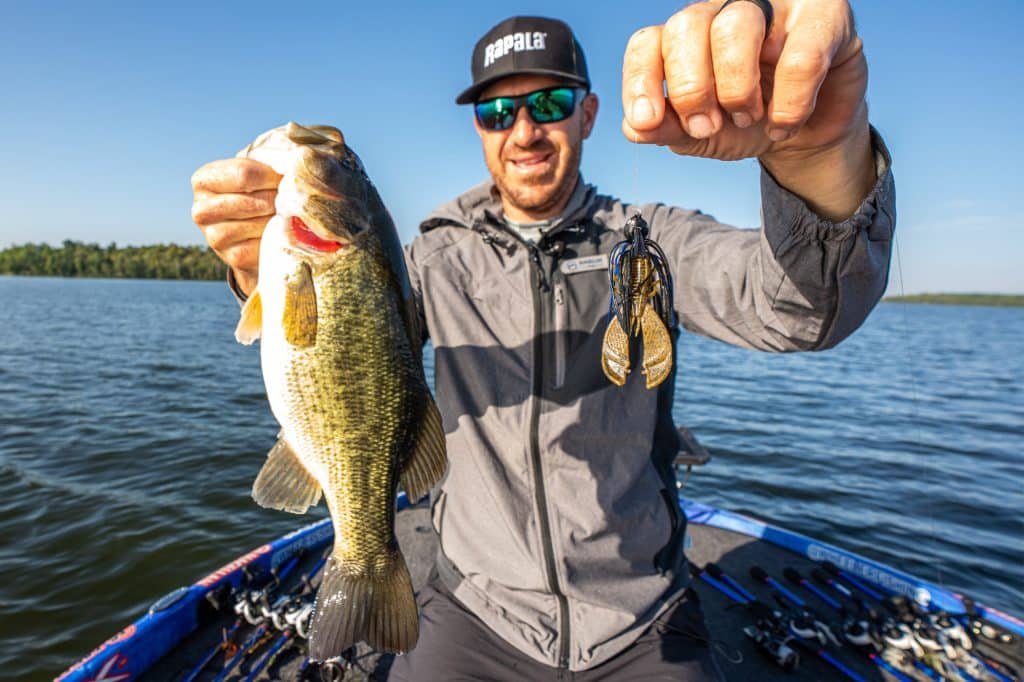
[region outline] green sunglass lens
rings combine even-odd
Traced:
[[[476,103],[476,114],[481,126],[489,130],[505,130],[513,124],[515,116],[515,109],[513,101],[502,98]]]
[[[574,91],[569,88],[557,88],[557,89],[542,91],[532,94],[527,101],[532,119],[539,123],[555,122],[563,120],[572,114],[574,106]]]

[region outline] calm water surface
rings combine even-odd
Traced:
[[[265,400],[256,351],[236,345],[231,334],[239,312],[226,287],[218,283],[0,278],[0,668],[7,679],[49,679],[142,613],[157,598],[309,519],[261,509],[250,500],[249,489],[277,430]],[[883,304],[856,335],[831,352],[775,356],[744,351],[687,334],[680,347],[676,418],[693,429],[713,453],[712,463],[692,476],[684,492],[690,497],[753,515],[838,544],[1016,613],[1024,615],[1024,310]]]

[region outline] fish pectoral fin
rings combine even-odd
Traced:
[[[284,310],[282,322],[286,340],[293,346],[303,348],[315,346],[318,320],[316,295],[311,267],[303,261],[286,282],[284,302]]]
[[[447,466],[446,442],[439,412],[433,400],[427,396],[428,403],[416,439],[408,456],[402,463],[400,473],[400,482],[410,501],[414,503],[426,495],[442,476]]]
[[[317,504],[321,496],[321,486],[303,465],[296,454],[282,436],[269,452],[266,460],[253,486],[252,497],[261,506],[299,514],[305,513],[310,507]]]
[[[614,384],[618,386],[623,386],[630,371],[629,350],[629,339],[618,320],[617,316],[612,315],[610,321],[603,338],[601,361],[602,368],[607,378]]]
[[[673,364],[673,349],[670,335],[664,323],[653,307],[648,304],[644,309],[640,321],[643,337],[643,372],[646,377],[646,388],[650,389],[656,387],[666,379],[671,372]]]
[[[337,656],[344,650],[363,640],[378,652],[404,653],[414,647],[418,638],[418,615],[411,580],[405,560],[393,540],[392,545],[370,560],[369,566],[347,564],[332,555],[325,567],[323,580],[318,590],[309,639],[309,658],[320,662]]]
[[[262,323],[262,304],[258,288],[251,293],[243,306],[240,319],[235,331],[235,337],[238,342],[246,345],[250,345],[261,337]]]

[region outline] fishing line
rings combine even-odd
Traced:
[[[633,188],[632,193],[634,200],[638,201],[639,183],[639,135],[634,129],[633,142]]]
[[[909,385],[911,396],[911,422],[917,444],[923,447],[923,440],[920,425],[919,395],[915,371],[917,367],[910,344],[910,326],[905,306],[902,311],[905,354],[910,357],[907,366],[910,377]],[[926,493],[924,503],[925,519],[928,524],[929,536],[933,543],[937,543],[937,533],[933,500],[931,495]],[[898,280],[901,298],[905,298],[904,279],[899,241],[895,231],[893,231],[893,242],[896,259]],[[935,566],[936,584],[945,587],[942,572],[942,558],[934,555],[933,562]]]

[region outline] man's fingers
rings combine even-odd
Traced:
[[[672,109],[664,104],[664,98],[662,98],[664,114],[658,126],[652,129],[638,129],[631,126],[628,119],[624,119],[622,123],[622,132],[629,141],[641,144],[652,144],[664,146],[680,144],[693,139],[681,128],[678,117]]]
[[[835,48],[831,41],[815,26],[809,29],[799,29],[787,35],[783,49],[775,69],[773,86],[768,111],[768,136],[775,141],[781,141],[794,135],[810,116],[814,109],[819,90],[830,69]]]
[[[636,31],[628,42],[623,62],[622,85],[622,99],[626,125],[634,130],[654,130],[663,120],[665,108],[664,99],[664,72],[662,64],[661,39],[662,28],[658,25]]]
[[[735,2],[725,8],[714,17],[710,30],[710,43],[717,100],[723,109],[729,114],[737,127],[746,128],[762,118],[764,110],[760,84],[760,55],[765,36],[766,24],[764,14],[754,2]]]
[[[260,241],[268,220],[267,218],[249,220],[227,221],[203,226],[202,231],[211,249],[218,253],[225,253],[232,248],[250,240]]]
[[[723,116],[717,102],[714,72],[710,44],[710,27],[717,11],[717,6],[710,3],[699,3],[690,6],[672,16],[665,25],[662,35],[662,51],[668,100],[689,135],[696,138],[708,138],[722,129]]]
[[[191,178],[193,191],[203,190],[214,193],[246,193],[276,188],[282,177],[268,166],[250,159],[234,158],[210,162],[197,170]]]
[[[234,221],[271,216],[276,212],[275,205],[276,190],[260,190],[245,194],[231,193],[213,193],[203,190],[196,190],[192,211],[192,219],[198,225],[205,225],[229,221]]]
[[[628,140],[643,144],[653,144],[667,147],[677,154],[691,156],[716,158],[723,160],[735,160],[759,154],[767,145],[762,129],[755,125],[742,130],[729,124],[725,125],[720,133],[712,138],[695,138],[687,134],[679,124],[677,115],[671,108],[667,108],[664,119],[657,129],[646,131],[638,131],[630,127],[627,121],[623,120],[622,131]]]
[[[268,219],[258,219],[221,222],[204,226],[202,230],[209,246],[228,266],[240,271],[254,271],[258,270],[259,245]]]
[[[224,262],[237,273],[243,273],[248,277],[255,278],[259,269],[259,259],[260,239],[256,238],[237,243],[223,252],[219,254]]]

